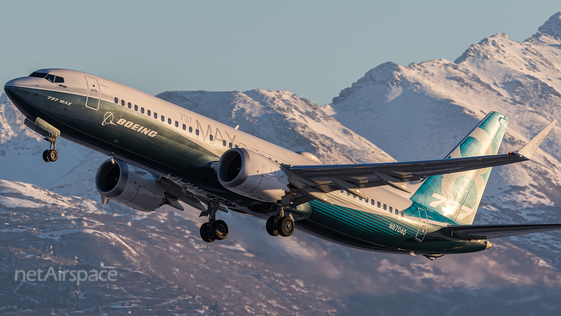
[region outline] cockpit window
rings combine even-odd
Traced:
[[[51,82],[58,83],[64,83],[64,78],[62,77],[57,77],[51,74],[44,73],[40,72],[33,72],[33,73],[29,75],[29,77],[33,77],[44,78],[49,81]]]
[[[29,75],[29,77],[33,77],[44,78],[47,76],[47,73],[35,72],[33,72],[33,73]]]

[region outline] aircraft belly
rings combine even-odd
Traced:
[[[442,238],[439,233],[434,233],[441,228],[429,224],[427,236],[420,242],[416,239],[419,223],[408,219],[400,219],[356,210],[336,205],[328,204],[313,200],[310,204],[313,213],[307,219],[297,222],[297,226],[323,238],[350,246],[377,251],[385,251],[409,253],[413,251],[418,254],[427,253],[459,253],[485,250],[486,244],[479,241],[453,240]]]

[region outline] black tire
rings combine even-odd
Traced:
[[[43,160],[46,162],[50,162],[49,157],[49,150],[45,150],[42,155]]]
[[[277,227],[278,231],[281,236],[287,237],[293,234],[295,228],[295,224],[293,219],[291,217],[287,216],[282,218],[277,222]]]
[[[270,216],[266,223],[266,229],[270,236],[278,236],[279,234],[279,233],[275,226],[275,216]]]
[[[215,240],[214,236],[210,235],[210,224],[207,222],[202,225],[200,229],[200,235],[203,240],[204,241],[209,243],[214,241]]]
[[[222,220],[216,220],[212,225],[212,231],[213,231],[216,238],[216,239],[221,240],[225,239],[228,235],[228,227],[226,223]]]
[[[48,153],[48,157],[51,162],[54,162],[58,160],[58,153],[57,151],[53,149],[54,150],[49,150]]]

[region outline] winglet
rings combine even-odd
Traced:
[[[531,159],[534,153],[546,137],[555,124],[556,124],[557,120],[554,120],[546,127],[536,136],[531,140],[522,148],[517,152],[519,154],[524,157],[528,159]]]

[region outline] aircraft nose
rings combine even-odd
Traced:
[[[10,97],[16,95],[17,93],[18,88],[25,88],[34,86],[30,83],[29,78],[25,77],[21,78],[19,78],[13,79],[5,83],[4,88],[5,93]]]
[[[25,78],[17,78],[9,81],[4,85],[4,89],[7,95],[14,91],[14,88],[21,87],[29,87],[30,85],[26,82]]]

